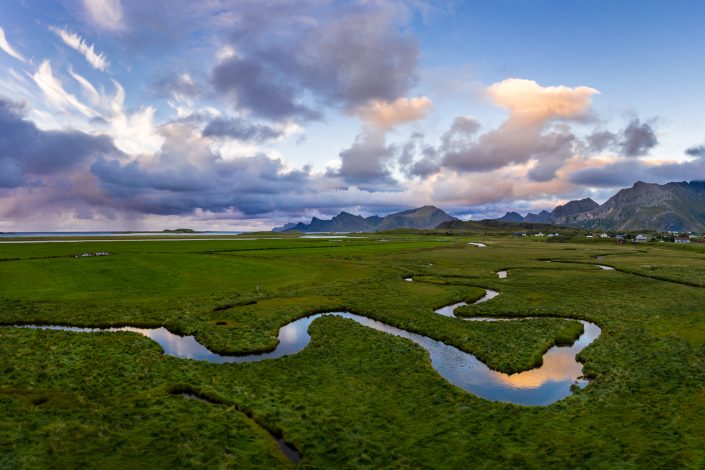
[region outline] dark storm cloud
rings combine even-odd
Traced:
[[[413,39],[403,30],[407,12],[401,3],[353,2],[246,2],[233,9],[235,20],[229,31],[236,55],[217,65],[212,72],[212,81],[218,91],[233,98],[236,104],[259,116],[274,119],[314,119],[321,114],[314,109],[317,105],[336,106],[351,109],[375,99],[389,101],[405,95],[417,80],[416,68],[418,49]]]
[[[284,131],[262,124],[253,124],[248,120],[236,118],[230,119],[226,119],[218,118],[208,123],[201,133],[205,137],[211,137],[230,138],[247,142],[263,142],[284,136]]]
[[[99,158],[91,167],[92,174],[97,177],[103,190],[110,196],[115,207],[135,212],[164,215],[189,214],[198,209],[217,213],[229,210],[235,210],[247,215],[254,215],[288,206],[287,198],[291,199],[292,194],[310,195],[314,190],[307,166],[302,170],[287,170],[280,160],[261,155],[226,160],[211,149],[206,140],[192,138],[194,126],[186,124],[172,124],[163,130],[165,142],[160,153],[149,163],[134,161],[128,162],[117,159]]]
[[[693,161],[681,163],[671,163],[656,165],[649,165],[641,161],[630,159],[621,161],[598,168],[586,168],[575,172],[570,176],[570,181],[575,184],[596,187],[612,187],[629,186],[639,180],[660,183],[664,183],[672,181],[696,180],[697,176],[705,174],[705,159],[699,158]]]
[[[307,106],[300,103],[300,99],[294,87],[288,84],[280,73],[270,65],[251,59],[232,58],[216,67],[213,72],[212,80],[217,90],[226,94],[234,94],[238,106],[249,110],[257,116],[275,120],[296,118],[300,120],[308,120],[320,117],[319,113]]]
[[[649,151],[658,144],[658,140],[653,130],[649,124],[645,123],[641,123],[639,119],[634,119],[622,132],[622,138],[619,144],[622,154],[626,156],[642,156],[648,154]]]
[[[641,171],[642,169],[638,162],[634,161],[628,162],[620,162],[597,168],[587,168],[576,171],[570,177],[570,183],[592,187],[617,187],[630,185],[635,181],[640,178]]]
[[[592,152],[599,153],[609,149],[623,156],[632,157],[645,156],[651,149],[658,145],[658,139],[652,127],[647,123],[642,123],[638,118],[631,121],[627,127],[616,133],[606,130],[595,130],[585,138],[585,145],[588,150]]]
[[[609,148],[615,144],[617,137],[614,133],[608,131],[602,130],[604,131],[595,131],[591,134],[586,137],[586,139],[589,149],[593,152],[599,153]]]
[[[556,173],[563,165],[573,154],[573,145],[576,137],[571,133],[566,131],[556,131],[542,136],[542,142],[541,147],[531,156],[537,160],[535,166],[530,169],[527,176],[533,181],[540,182],[544,182],[552,180],[556,177]]]
[[[527,174],[531,180],[539,182],[549,181],[555,178],[556,172],[573,153],[573,149],[576,138],[566,126],[553,126],[547,131],[542,131],[541,126],[516,126],[506,123],[502,127],[477,136],[481,124],[472,118],[459,116],[455,118],[449,129],[443,134],[437,147],[425,145],[421,139],[412,137],[402,148],[400,165],[406,176],[417,176],[423,178],[439,172],[443,167],[462,172],[484,172],[498,169],[513,163],[524,163],[534,158],[536,163]]]
[[[424,178],[440,172],[440,165],[437,149],[430,145],[425,144],[423,134],[416,132],[411,137],[401,148],[398,162],[403,173],[408,177],[417,177]]]
[[[369,191],[376,191],[393,189],[398,187],[398,182],[392,177],[390,165],[395,155],[395,147],[386,145],[384,132],[371,130],[358,135],[354,143],[348,148],[340,152],[341,166],[339,172],[331,172],[328,176],[339,176],[347,183]]]
[[[109,138],[104,136],[93,136],[76,131],[45,131],[38,129],[34,123],[24,118],[24,109],[21,105],[0,97],[0,181],[0,186],[9,187],[38,184],[37,177],[52,175],[73,169],[92,158],[102,155],[120,155]]]
[[[685,154],[694,157],[705,158],[705,145],[698,145],[689,148],[685,150]]]

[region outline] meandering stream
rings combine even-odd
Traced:
[[[209,350],[192,336],[179,336],[163,328],[137,328],[128,326],[116,328],[88,328],[53,325],[16,325],[17,328],[47,329],[86,333],[95,332],[132,332],[144,335],[158,343],[167,355],[180,358],[220,363],[243,363],[274,359],[298,353],[308,345],[311,339],[308,329],[312,322],[323,316],[336,316],[352,320],[364,326],[410,340],[428,351],[434,369],[449,382],[481,398],[524,405],[548,405],[571,394],[571,386],[585,387],[587,380],[582,377],[582,365],[576,359],[576,355],[599,336],[601,330],[597,325],[583,321],[584,333],[570,346],[553,347],[544,354],[542,367],[515,374],[506,374],[492,370],[473,355],[451,346],[423,335],[404,330],[367,317],[348,312],[328,312],[311,315],[291,322],[280,329],[276,348],[270,352],[232,356],[218,354]],[[461,302],[435,310],[438,314],[454,318],[455,308],[468,304]],[[485,296],[475,303],[488,301],[498,295],[497,291],[487,290]],[[484,318],[475,320],[491,320]]]

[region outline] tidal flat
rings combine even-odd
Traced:
[[[430,235],[386,234],[355,238],[229,240],[117,241],[110,243],[111,256],[76,258],[75,254],[100,252],[106,245],[89,241],[0,245],[0,330],[0,468],[210,467],[315,468],[622,467],[626,468],[701,467],[705,464],[705,279],[705,248],[649,244],[621,246],[608,241],[571,241],[563,243],[484,236],[477,250],[478,238]],[[9,326],[34,324],[100,328],[121,327],[162,328],[195,341],[219,355],[259,354],[276,349],[281,327],[319,312],[348,311],[448,345],[472,355],[495,371],[517,377],[542,365],[544,354],[556,345],[571,344],[582,331],[582,321],[599,326],[601,335],[577,354],[588,385],[547,406],[526,406],[487,400],[449,383],[435,371],[428,352],[410,340],[377,331],[340,316],[322,316],[309,323],[310,343],[295,354],[258,362],[219,364],[173,357],[148,338],[128,331],[81,333]],[[463,321],[462,317],[526,318],[522,321]],[[450,317],[437,314],[436,309],[461,302]],[[489,290],[500,294],[489,301],[473,304]],[[281,441],[297,451],[295,460],[282,449]],[[615,270],[595,269],[596,259]]]

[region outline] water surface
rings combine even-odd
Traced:
[[[609,270],[611,271],[616,269],[614,268],[609,266],[603,265],[594,265],[596,266],[603,270]]]
[[[192,336],[181,336],[171,333],[165,328],[140,328],[130,327],[108,328],[86,328],[65,326],[17,325],[18,328],[61,330],[75,332],[133,332],[149,337],[160,345],[166,355],[187,359],[206,361],[218,364],[256,362],[295,354],[303,350],[311,340],[308,330],[312,322],[323,316],[336,316],[352,320],[366,327],[407,339],[426,349],[430,355],[433,368],[446,380],[464,390],[484,399],[527,405],[548,405],[571,394],[571,385],[584,387],[588,381],[581,378],[582,366],[574,356],[600,335],[600,329],[595,325],[581,320],[586,330],[571,347],[553,347],[543,356],[543,366],[522,373],[509,375],[492,370],[473,355],[431,338],[404,330],[367,317],[348,312],[330,312],[311,315],[294,321],[282,327],[278,335],[279,344],[270,352],[245,355],[221,355],[211,351],[201,344]],[[443,315],[452,316],[455,308],[466,303],[462,302],[435,311]],[[496,291],[490,291],[477,302],[489,300],[497,295]]]

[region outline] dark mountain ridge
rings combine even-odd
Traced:
[[[621,231],[638,230],[693,232],[705,232],[705,181],[673,182],[662,185],[638,181],[630,188],[622,189],[601,205],[589,198],[571,201],[563,205],[557,206],[550,214],[544,211],[538,214],[528,214],[524,217],[515,212],[508,212],[497,220],[505,222],[537,222],[578,228]]]
[[[429,229],[437,227],[441,223],[458,219],[433,206],[423,206],[419,208],[394,213],[383,217],[376,215],[365,218],[358,215],[354,215],[344,211],[329,220],[320,219],[316,217],[311,218],[311,223],[307,224],[300,222],[296,224],[288,224],[283,227],[275,227],[272,231],[286,232],[290,231],[311,232],[370,232],[403,228],[422,229]]]

